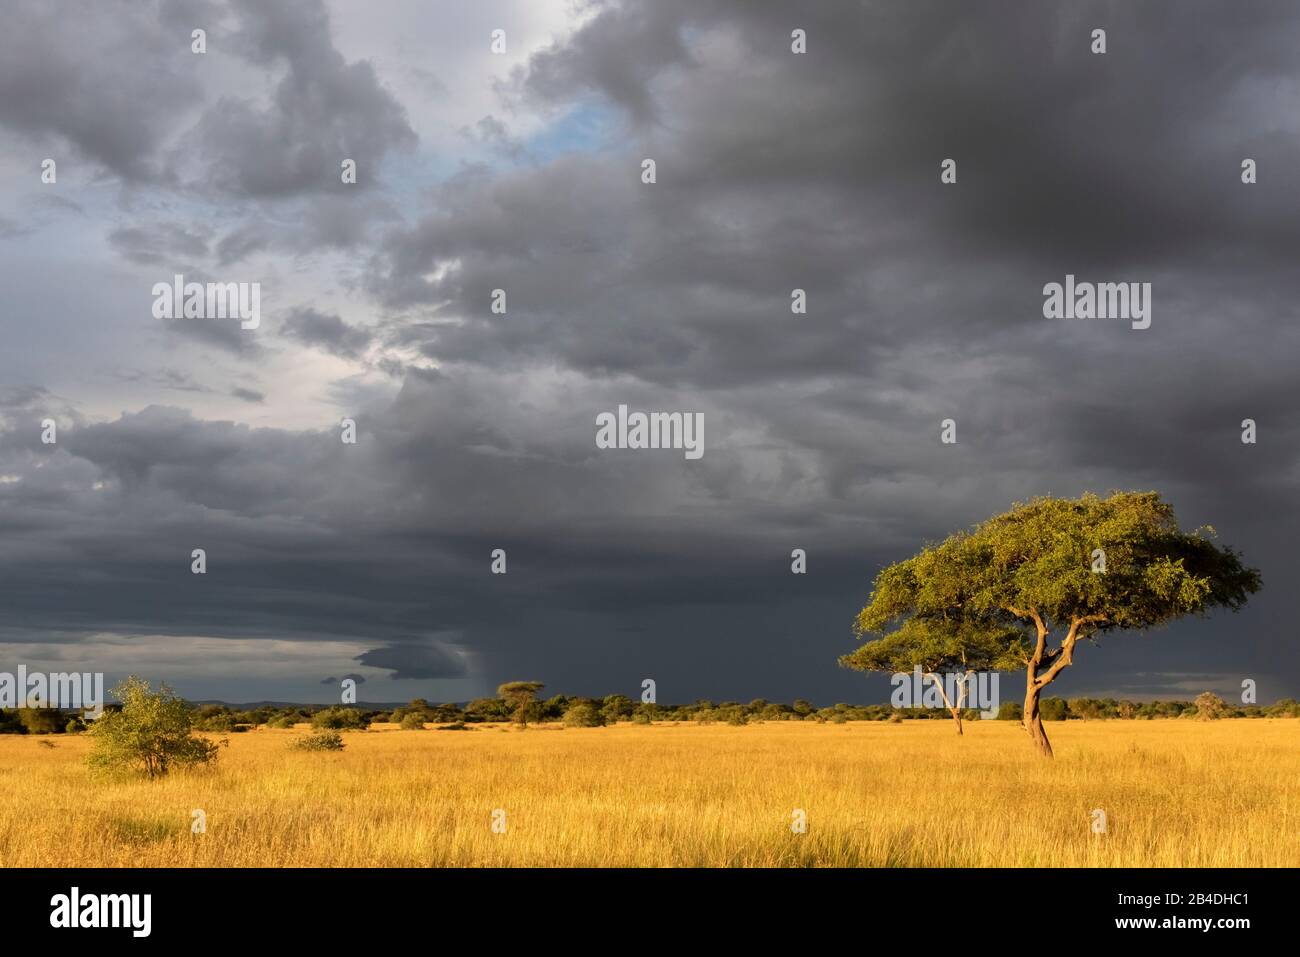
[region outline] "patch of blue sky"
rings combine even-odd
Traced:
[[[607,106],[592,101],[576,107],[527,138],[523,143],[525,155],[534,162],[547,162],[567,154],[600,152],[612,146],[620,124],[618,112]]]

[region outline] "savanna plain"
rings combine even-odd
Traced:
[[[227,736],[215,765],[154,780],[101,778],[86,765],[87,736],[0,736],[0,866],[306,866],[967,866],[1300,866],[1300,718],[1210,720],[1049,722],[1056,758],[1039,758],[1016,722],[972,721],[959,738],[948,721],[818,723],[772,722],[738,726],[665,723],[584,728],[477,725],[466,731],[399,730],[394,724],[345,734],[342,752],[302,752],[289,747],[307,729],[261,729]]]

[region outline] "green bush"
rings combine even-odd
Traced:
[[[1069,713],[1068,705],[1064,699],[1057,697],[1050,697],[1041,699],[1040,706],[1040,715],[1042,720],[1059,721],[1066,720]]]
[[[1023,707],[1019,702],[1011,701],[1001,703],[998,711],[997,720],[1004,720],[1019,721],[1023,719]]]
[[[66,727],[66,719],[60,710],[48,708],[18,708],[17,713],[18,719],[29,734],[45,734],[62,733]]]
[[[233,716],[228,713],[217,713],[207,716],[202,716],[196,721],[195,725],[198,730],[219,733],[231,733],[236,731],[236,724]]]
[[[112,690],[112,694],[122,702],[120,710],[105,712],[90,729],[95,745],[88,760],[93,768],[109,771],[143,770],[150,779],[165,775],[175,766],[203,765],[215,759],[218,746],[193,734],[195,715],[185,700],[177,697],[165,683],[155,693],[148,682],[132,675]]]
[[[597,727],[603,723],[601,713],[591,702],[579,701],[569,706],[564,715],[564,724],[569,727]]]
[[[335,730],[352,730],[365,728],[367,723],[361,712],[354,708],[348,708],[333,706],[317,712],[312,716],[311,725],[314,729]]]
[[[425,725],[425,714],[415,711],[410,711],[403,716],[400,722],[400,728],[403,730],[423,730]]]
[[[339,732],[331,730],[324,730],[310,734],[295,741],[292,746],[295,750],[314,751],[340,751],[344,749],[344,744],[342,736]]]

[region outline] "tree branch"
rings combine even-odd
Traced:
[[[1060,648],[1051,654],[1050,659],[1053,663],[1043,675],[1034,679],[1034,688],[1041,689],[1048,684],[1065,668],[1072,664],[1072,654],[1077,641],[1080,636],[1080,630],[1084,625],[1105,621],[1106,616],[1097,614],[1072,619],[1070,628]]]
[[[945,689],[943,683],[938,674],[931,672],[927,672],[923,675],[932,679],[937,687],[946,707],[951,710],[952,706]]]
[[[1037,629],[1037,640],[1035,650],[1032,657],[1026,660],[1026,664],[1036,665],[1042,662],[1048,630],[1041,616],[1036,608],[1031,607],[1025,611],[1012,606],[1006,606],[1006,610],[1018,617],[1032,619]]]

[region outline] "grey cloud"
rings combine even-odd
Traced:
[[[309,307],[301,307],[291,311],[282,323],[281,330],[284,335],[306,345],[318,347],[342,358],[357,359],[365,352],[372,339],[371,333],[365,329],[348,324],[337,315],[324,313]]]
[[[33,138],[61,164],[61,175],[67,176],[73,165],[61,144],[73,144],[77,159],[85,157],[131,182],[167,178],[155,157],[168,136],[193,108],[200,89],[193,73],[188,36],[165,29],[147,5],[82,1],[53,6],[37,2],[8,4],[0,48],[0,124]]]
[[[319,684],[326,685],[338,685],[341,680],[351,679],[358,685],[365,683],[367,679],[361,675],[353,673],[343,675],[341,679],[333,677],[327,677],[321,680]]]
[[[455,654],[435,643],[387,645],[367,651],[355,659],[365,665],[392,671],[392,679],[436,679],[462,677],[466,672],[463,660]]]
[[[207,256],[209,233],[202,225],[192,228],[176,222],[162,222],[144,225],[126,226],[114,230],[108,235],[109,242],[119,253],[129,260],[141,265],[173,264],[178,256],[189,257],[193,260],[200,260]]]
[[[194,131],[194,146],[205,158],[211,182],[224,191],[243,196],[269,198],[361,188],[373,179],[385,154],[391,149],[412,147],[417,141],[401,105],[383,88],[370,62],[347,62],[332,42],[328,12],[321,0],[297,0],[269,5],[251,0],[234,0],[241,27],[230,39],[231,48],[259,65],[284,66],[287,71],[276,87],[267,106],[224,96],[209,108]],[[341,161],[348,157],[358,163],[357,186],[340,185]]]

